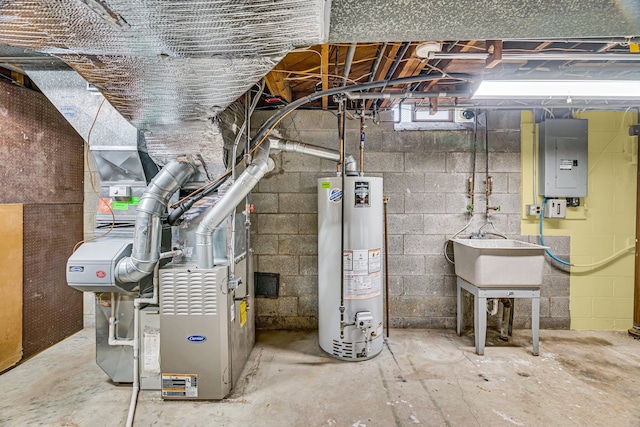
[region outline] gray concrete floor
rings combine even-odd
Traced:
[[[530,332],[517,330],[508,345],[498,344],[495,333],[489,332],[485,356],[475,356],[472,335],[459,337],[451,330],[392,330],[383,352],[371,361],[352,363],[334,360],[321,352],[314,333],[273,331],[259,333],[256,346],[234,392],[226,400],[214,402],[163,402],[158,392],[141,391],[135,426],[357,426],[640,426],[640,343],[621,332],[541,331],[541,356],[531,356]],[[131,387],[111,384],[94,361],[94,330],[86,329],[0,376],[0,426],[120,426],[126,418]]]

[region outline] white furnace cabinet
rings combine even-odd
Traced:
[[[160,270],[160,325],[161,335],[160,346],[162,381],[162,399],[222,399],[228,394],[232,386],[231,369],[231,351],[229,335],[230,321],[230,308],[233,304],[233,294],[228,291],[227,266],[216,267],[211,269],[200,269],[186,265],[168,266]]]

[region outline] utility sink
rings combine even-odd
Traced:
[[[542,283],[545,246],[509,239],[454,239],[455,272],[457,276],[478,287],[539,287]]]

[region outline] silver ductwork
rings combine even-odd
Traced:
[[[196,167],[192,163],[175,161],[165,166],[153,179],[144,193],[138,205],[132,251],[131,255],[120,260],[115,269],[115,276],[117,281],[125,283],[132,283],[140,280],[153,272],[155,266],[159,260],[160,241],[162,236],[161,217],[165,213],[168,202],[171,197],[179,188],[185,184],[196,171]]]
[[[185,123],[200,124],[206,129],[206,122],[228,106],[268,72],[294,47],[314,45],[327,42],[330,0],[163,0],[153,1],[131,0],[81,0],[69,1],[14,0],[0,2],[0,43],[53,55],[63,60],[98,89],[122,115],[140,130],[153,130],[157,138],[166,130],[171,134]]]
[[[241,203],[267,171],[270,147],[270,140],[265,140],[257,149],[252,162],[225,193],[221,200],[210,210],[209,210],[196,230],[196,242],[197,264],[198,268],[214,268],[214,257],[212,236],[219,224]]]

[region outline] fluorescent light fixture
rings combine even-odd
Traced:
[[[486,80],[481,82],[472,99],[491,99],[524,98],[542,99],[555,98],[569,98],[633,99],[640,98],[640,81],[633,80],[514,80]]]

